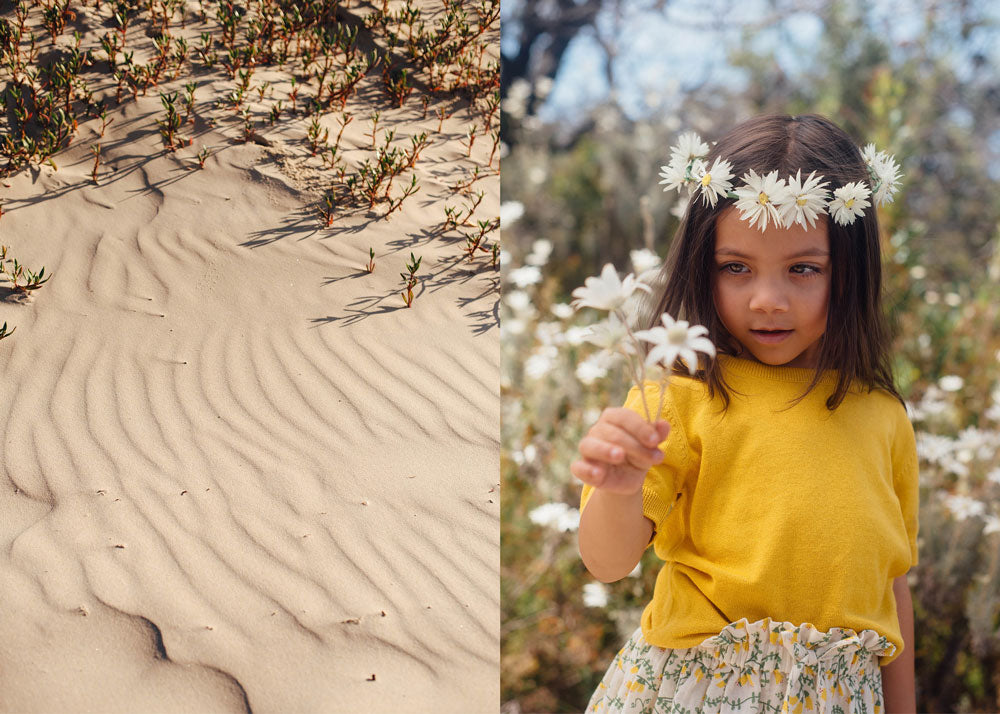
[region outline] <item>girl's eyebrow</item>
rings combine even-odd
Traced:
[[[817,248],[807,248],[788,255],[783,259],[788,260],[806,257],[828,257],[830,252]],[[715,255],[724,255],[733,256],[745,259],[753,259],[754,256],[747,255],[737,250],[728,248],[720,248],[715,251]]]

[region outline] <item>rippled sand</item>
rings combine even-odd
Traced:
[[[99,187],[89,183],[94,121],[51,167],[6,179],[1,240],[22,263],[53,276],[29,301],[0,301],[0,317],[18,330],[0,343],[0,441],[4,455],[0,491],[0,709],[7,711],[495,712],[499,699],[498,343],[496,269],[470,269],[456,243],[426,229],[441,220],[464,128],[457,116],[450,144],[437,137],[418,166],[424,189],[387,222],[359,214],[325,231],[282,157],[283,148],[231,143],[214,129],[198,138],[185,163],[203,143],[219,150],[201,171],[185,169],[178,158],[162,156],[152,119],[162,111],[154,92],[120,108],[120,120],[102,141],[109,171]],[[420,287],[412,309],[402,307],[400,274],[410,251],[423,256]],[[496,215],[499,183],[489,178],[481,215]],[[370,245],[376,250],[376,271],[363,271]]]

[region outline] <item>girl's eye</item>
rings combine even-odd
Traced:
[[[817,275],[821,273],[821,270],[816,266],[805,264],[796,264],[791,267],[792,272],[799,275]]]
[[[746,270],[746,266],[739,263],[726,263],[720,267],[720,270],[725,273],[736,274],[743,274]]]

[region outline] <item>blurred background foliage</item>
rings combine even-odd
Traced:
[[[909,573],[915,609],[918,710],[925,712],[1000,712],[1000,245],[1000,35],[996,2],[941,2],[690,2],[686,0],[505,0],[502,21],[502,208],[504,295],[502,309],[502,694],[505,713],[580,711],[650,597],[659,561],[648,551],[637,573],[607,587],[591,579],[579,559],[574,529],[580,489],[568,472],[578,441],[604,406],[621,404],[628,386],[622,367],[595,362],[579,327],[597,316],[571,313],[569,293],[609,261],[622,273],[644,271],[653,255],[664,258],[678,224],[679,195],[662,193],[657,175],[680,131],[695,130],[710,142],[741,120],[758,113],[822,113],[841,125],[862,145],[870,141],[896,156],[905,175],[895,202],[880,211],[886,270],[886,305],[896,332],[896,378],[912,412],[921,460],[921,563]],[[650,43],[712,60],[683,62],[640,53]],[[643,40],[643,25],[656,35]]]

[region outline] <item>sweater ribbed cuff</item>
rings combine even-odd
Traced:
[[[658,531],[663,520],[671,510],[671,503],[665,503],[661,497],[654,491],[644,485],[642,492],[642,505],[643,515],[653,521],[655,530]]]

